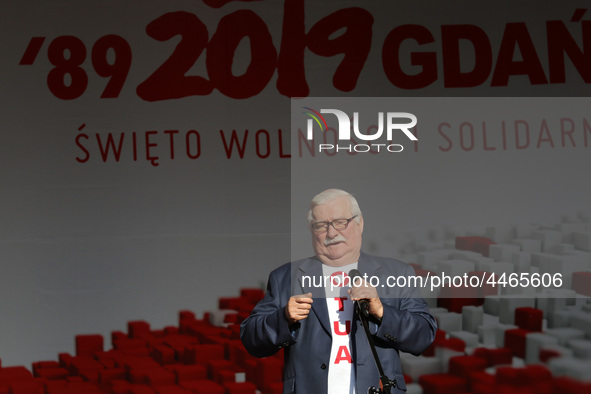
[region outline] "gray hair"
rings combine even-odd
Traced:
[[[314,219],[312,213],[314,207],[328,203],[338,198],[342,197],[346,197],[349,199],[351,210],[352,216],[358,216],[354,219],[359,222],[362,215],[359,205],[357,201],[353,195],[343,190],[339,189],[328,189],[318,194],[312,199],[310,204],[310,208],[307,215],[307,220],[309,224],[312,224]]]

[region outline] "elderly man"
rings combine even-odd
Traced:
[[[284,393],[313,394],[325,394],[366,393],[369,387],[378,386],[380,378],[362,323],[354,310],[354,301],[365,300],[369,308],[369,330],[385,373],[394,383],[393,392],[406,392],[398,351],[419,354],[432,343],[436,330],[436,323],[417,289],[387,286],[385,278],[414,275],[413,268],[397,260],[370,256],[361,252],[362,236],[364,224],[362,213],[355,198],[347,192],[331,188],[314,197],[308,215],[315,256],[279,267],[270,274],[266,294],[241,326],[241,340],[251,354],[258,357],[270,356],[281,348],[285,348]],[[375,289],[365,281],[347,280],[346,273],[356,268],[364,278],[378,277],[382,282]]]

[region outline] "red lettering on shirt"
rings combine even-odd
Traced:
[[[334,333],[337,335],[349,335],[351,331],[351,321],[347,320],[345,323],[345,328],[346,328],[345,332],[340,331],[340,325],[338,321],[335,321],[333,322],[334,326]]]
[[[352,363],[352,360],[348,349],[347,346],[340,346],[338,351],[337,354],[334,364],[338,364],[343,360],[349,362],[347,363]]]
[[[336,300],[339,304],[339,308],[338,310],[339,312],[343,312],[344,310],[344,301],[348,299],[345,297],[335,297],[335,302]]]

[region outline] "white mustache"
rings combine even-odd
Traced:
[[[342,235],[341,236],[340,234],[335,237],[331,239],[327,238],[324,241],[324,246],[328,246],[335,243],[342,242],[346,242],[346,238]]]

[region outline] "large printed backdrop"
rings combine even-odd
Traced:
[[[338,175],[317,165],[292,182],[293,147],[290,120],[290,97],[523,96],[585,96],[589,95],[591,30],[584,4],[524,2],[514,5],[491,2],[476,5],[466,1],[435,2],[215,1],[122,2],[114,1],[73,1],[47,2],[27,1],[1,3],[2,74],[0,153],[0,319],[0,355],[5,365],[27,364],[73,350],[73,335],[122,329],[128,320],[143,319],[158,327],[172,323],[179,309],[204,310],[214,308],[218,296],[235,294],[239,287],[263,285],[269,270],[291,258],[291,222],[302,233],[307,202],[319,190],[333,186],[350,188],[368,205],[371,219],[399,204],[376,191],[370,174],[352,181],[345,166]],[[583,199],[569,197],[590,192],[580,175],[590,162],[580,119],[576,119],[576,145],[556,137],[556,148],[531,149],[490,151],[461,149],[457,135],[420,134],[420,141],[435,150],[407,156],[391,168],[392,179],[408,207],[404,221],[391,223],[421,232],[428,227],[499,224],[513,217],[520,222],[559,220],[561,214],[588,210]],[[390,246],[391,237],[371,232],[366,248],[395,256],[402,252]],[[493,170],[473,174],[472,166],[486,159],[512,169],[502,180]],[[560,201],[545,200],[545,211],[513,208],[536,202],[545,184]],[[475,178],[496,192],[478,191],[478,205],[465,207],[466,196],[473,192],[468,180]],[[423,185],[440,185],[440,196],[418,194]],[[304,240],[293,254],[304,257],[312,252]],[[517,188],[534,172],[535,189]],[[295,210],[301,211],[301,228],[291,214],[292,195]],[[483,206],[474,217],[464,210]],[[452,162],[453,174],[439,170]],[[446,178],[462,187],[447,188]],[[436,146],[455,147],[444,154]],[[546,160],[550,168],[531,165]],[[497,187],[510,184],[506,195]],[[412,225],[410,211],[420,219]]]

